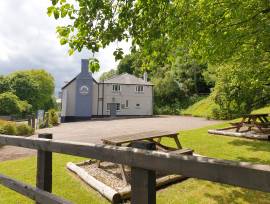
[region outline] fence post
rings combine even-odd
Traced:
[[[131,204],[155,204],[156,202],[156,189],[155,191],[156,183],[156,172],[154,171],[139,168],[135,167],[131,167]],[[137,141],[132,143],[132,148],[137,148],[149,150],[156,150],[155,143],[142,141]],[[152,162],[150,161],[144,161],[147,162]]]
[[[32,128],[31,123],[31,116],[28,116],[28,126],[31,126]]]
[[[37,170],[36,187],[40,189],[44,190],[50,193],[52,192],[52,152],[45,151],[41,150],[38,150],[37,159]],[[52,139],[52,134],[47,133],[43,133],[38,135],[39,138]],[[37,201],[36,204],[39,204]]]
[[[45,121],[46,125],[45,125],[47,129],[49,126],[49,113],[47,111],[44,116]]]
[[[36,126],[35,121],[35,116],[32,116],[32,128],[35,129],[36,129],[35,124]]]

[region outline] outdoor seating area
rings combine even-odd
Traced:
[[[67,164],[67,168],[78,175],[81,179],[91,187],[97,190],[101,194],[113,203],[120,200],[130,199],[131,193],[131,167],[121,164],[116,164],[111,162],[96,160],[89,160],[87,161],[76,164],[70,162]],[[179,140],[177,132],[161,131],[148,131],[135,134],[130,134],[114,137],[110,137],[102,139],[103,145],[130,147],[141,149],[152,150],[169,153],[173,155],[193,155],[193,149],[183,149]],[[156,189],[188,179],[186,176],[171,174],[164,172],[156,171]],[[172,140],[175,147],[167,146],[161,143],[163,138],[168,138]]]
[[[253,139],[266,140],[270,140],[270,123],[268,119],[269,114],[264,113],[266,114],[248,114],[242,115],[242,117],[239,122],[230,122],[231,126],[223,128],[213,130],[209,130],[208,133],[218,135],[224,135],[240,137],[244,137]]]

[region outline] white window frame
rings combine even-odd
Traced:
[[[136,85],[135,92],[138,93],[144,93],[144,86],[142,85]]]
[[[121,91],[121,87],[120,84],[113,84],[112,87],[112,91],[115,92],[120,92]]]
[[[117,104],[116,107],[116,111],[120,111],[121,109],[121,104],[119,103],[115,103]],[[110,111],[110,104],[112,103],[107,103],[107,111]]]
[[[116,103],[116,111],[120,111],[121,109],[121,104],[120,103]]]
[[[128,108],[129,106],[129,101],[127,99],[125,102],[125,108]]]

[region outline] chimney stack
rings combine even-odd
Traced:
[[[148,80],[148,76],[147,72],[144,72],[143,79],[146,83]]]
[[[89,60],[87,59],[81,59],[81,72],[84,73],[88,73],[89,71],[88,64],[89,66]]]

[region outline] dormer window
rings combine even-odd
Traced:
[[[112,91],[115,92],[120,92],[120,85],[118,84],[113,84]]]
[[[139,93],[143,93],[144,91],[144,86],[142,85],[137,85],[136,88],[136,92]]]

